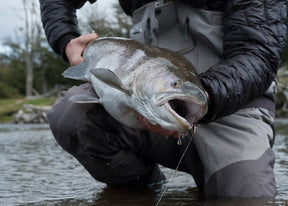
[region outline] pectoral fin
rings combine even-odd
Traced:
[[[100,99],[96,97],[91,96],[87,94],[82,94],[80,95],[75,95],[71,97],[70,98],[69,100],[75,103],[101,103]]]
[[[131,90],[126,88],[125,86],[116,74],[112,71],[108,69],[102,68],[98,68],[96,69],[92,69],[91,72],[95,77],[107,84],[131,96],[132,95],[132,91]]]

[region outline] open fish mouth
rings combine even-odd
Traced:
[[[184,112],[185,108],[184,106],[180,106],[178,105],[180,100],[173,100],[169,101],[163,105],[168,110],[170,114],[172,114],[175,118],[180,124],[184,129],[185,130],[189,130],[193,127],[192,126],[184,117]],[[182,108],[180,109],[176,109],[176,107],[178,108]],[[177,104],[174,103],[177,102]],[[180,112],[180,113],[177,112],[181,111]]]
[[[204,95],[205,95],[203,100],[193,96],[186,95],[182,93],[173,93],[167,94],[167,92],[165,96],[164,94],[160,96],[159,95],[157,99],[156,100],[157,105],[162,106],[164,106],[169,112],[172,116],[174,116],[178,123],[182,126],[184,130],[189,130],[193,127],[193,123],[197,122],[200,119],[206,114],[207,106],[207,101],[205,93]]]

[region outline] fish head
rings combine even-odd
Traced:
[[[144,77],[145,84],[143,87],[142,91],[145,91],[143,95],[146,100],[144,105],[148,108],[149,114],[143,115],[153,124],[158,125],[165,129],[173,131],[185,132],[191,129],[195,123],[203,117],[207,112],[208,105],[207,96],[195,71],[191,64],[188,64],[183,67],[176,66],[170,62],[163,62],[150,71],[150,74]]]

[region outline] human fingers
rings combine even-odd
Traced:
[[[98,38],[98,35],[95,33],[90,33],[92,34],[88,34],[82,35],[76,38],[71,40],[67,45],[65,50],[66,54],[67,57],[70,64],[71,65],[73,66],[79,64],[79,63],[84,61],[83,57],[82,56],[84,50],[89,42],[93,41],[93,40]]]
[[[98,34],[94,33],[88,33],[90,34],[85,34],[80,36],[78,40],[79,40],[79,43],[83,46],[85,46],[92,41],[98,38],[99,37]]]

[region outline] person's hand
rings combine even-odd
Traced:
[[[83,57],[82,56],[84,50],[88,43],[98,38],[98,35],[95,33],[92,33],[88,34],[82,35],[74,39],[70,40],[65,49],[65,52],[69,62],[72,66],[74,66],[84,61]]]
[[[176,138],[177,138],[179,134],[178,133],[177,131],[173,131],[167,130],[163,128],[158,125],[154,125],[150,123],[147,119],[138,113],[138,118],[139,120],[142,124],[144,128],[155,133],[165,136],[172,136]]]

